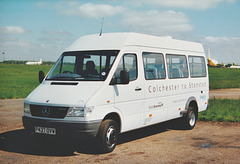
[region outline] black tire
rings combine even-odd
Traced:
[[[197,119],[197,112],[193,107],[189,107],[188,110],[188,111],[184,117],[183,118],[183,123],[185,128],[189,130],[193,129],[195,127]]]
[[[118,127],[115,121],[110,119],[106,119],[108,120],[104,120],[101,124],[97,135],[97,141],[99,150],[103,153],[107,153],[112,152],[115,148],[117,144],[118,140],[118,135],[119,131],[117,127]]]

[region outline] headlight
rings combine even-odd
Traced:
[[[26,103],[24,103],[24,112],[27,113],[31,114],[30,108],[30,104]]]
[[[83,107],[85,108],[81,107],[70,107],[67,114],[68,117],[85,117],[89,115],[92,111],[94,107]]]
[[[80,107],[72,107],[70,108],[69,109],[67,115],[69,117],[84,117],[84,108]]]

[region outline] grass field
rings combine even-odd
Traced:
[[[52,66],[42,65],[35,65],[37,66],[29,65],[9,64],[0,64],[0,99],[24,98],[35,88],[39,85],[38,76],[39,69],[45,71],[46,74],[51,67]]]
[[[38,78],[38,74],[39,70],[43,70],[46,74],[49,71],[52,66],[46,65],[30,65],[10,64],[6,64],[0,63],[0,99],[23,98],[24,98],[35,88],[39,85]],[[209,68],[209,75],[210,89],[231,88],[240,88],[240,69],[214,68]]]
[[[220,68],[209,68],[209,81],[210,85],[209,88],[212,89],[230,88],[240,88],[240,69],[221,68]]]
[[[240,122],[240,100],[219,99],[210,99],[210,104],[209,109],[203,112],[199,113],[199,120],[206,121],[212,121],[231,122]]]

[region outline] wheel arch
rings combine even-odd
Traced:
[[[187,112],[189,107],[193,107],[196,111],[197,118],[198,116],[198,112],[199,110],[196,98],[194,97],[190,97],[187,102],[185,108],[185,109]]]
[[[113,113],[108,113],[104,118],[102,121],[109,119],[111,119],[115,121],[117,123],[119,132],[121,132],[122,122],[119,114],[115,112],[111,112]]]

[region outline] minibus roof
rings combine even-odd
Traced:
[[[185,51],[200,52],[204,52],[202,45],[199,43],[192,42],[173,39],[171,39],[173,38],[168,36],[162,37],[149,35],[136,33],[104,33],[100,36],[99,34],[88,35],[80,37],[79,39],[74,42],[71,46],[66,49],[66,51],[77,51],[98,50],[120,50],[124,47],[129,46],[135,46],[150,47],[166,49],[177,50]]]

